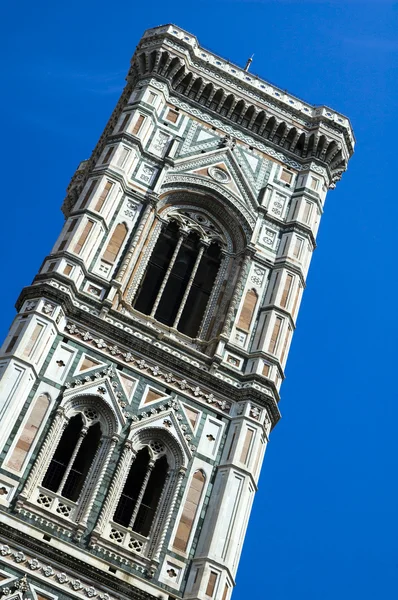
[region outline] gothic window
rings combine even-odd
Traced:
[[[155,461],[151,460],[148,448],[144,447],[138,453],[131,467],[113,518],[114,522],[129,528],[133,531],[145,537],[149,535],[153,521],[155,517],[161,494],[165,484],[169,468],[166,456],[164,454]]]
[[[91,501],[96,494],[106,472],[105,468],[116,444],[115,433],[118,427],[116,416],[108,405],[99,396],[69,396],[56,411],[46,438],[26,481],[23,489],[22,496],[53,515],[77,522],[88,518],[92,506]],[[37,433],[25,429],[31,423],[37,431],[39,418],[43,419],[45,407],[40,396],[41,404],[36,403],[22,432],[21,439],[32,446]],[[29,451],[24,446],[23,451]]]
[[[5,350],[5,353],[9,353],[12,352],[25,325],[26,321],[25,321],[21,319],[13,333],[13,334]]]
[[[69,221],[69,225],[65,232],[64,238],[59,245],[57,251],[61,251],[64,250],[71,236],[72,232],[73,232],[78,221],[78,219],[71,219],[73,220]]]
[[[125,115],[121,121],[117,129],[117,132],[121,132],[122,131],[126,128],[127,124],[130,119],[131,115],[130,113],[129,113]]]
[[[206,589],[205,595],[212,598],[214,594],[215,589],[217,580],[217,575],[214,571],[210,571],[210,572]]]
[[[107,150],[102,161],[102,164],[106,164],[106,163],[110,162],[111,158],[112,157],[114,153],[115,147],[112,147]]]
[[[248,460],[250,449],[251,451],[252,443],[255,431],[253,429],[247,428],[241,453],[240,461],[246,465]]]
[[[221,250],[218,240],[215,241],[214,231],[210,231],[210,237],[202,227],[183,214],[184,219],[181,227],[177,221],[171,221],[162,231],[155,246],[133,305],[135,309],[154,318],[164,324],[175,328],[189,337],[197,337],[199,330],[221,261]]]
[[[285,282],[281,298],[281,302],[280,303],[283,308],[286,308],[290,299],[290,294],[294,278],[292,274],[288,273],[286,276]]]
[[[291,331],[291,328],[289,324],[288,327],[284,342],[282,350],[280,362],[283,363],[284,361],[285,356],[287,348],[288,343],[290,339],[292,329]]]
[[[43,480],[42,487],[59,494],[64,497],[75,502],[77,501],[100,443],[101,433],[101,428],[99,423],[97,422],[86,429],[83,425],[83,420],[80,413],[70,419],[60,439],[56,449]]]
[[[36,348],[41,335],[45,328],[45,325],[38,323],[36,323],[32,332],[26,344],[23,354],[24,357],[29,357],[32,355]]]
[[[135,122],[132,132],[133,135],[138,136],[141,131],[145,120],[145,116],[140,114],[139,115]]]
[[[173,124],[177,122],[179,114],[175,110],[169,109],[168,110],[165,118]]]
[[[201,499],[205,483],[205,477],[202,471],[196,471],[193,475],[180,519],[173,543],[173,548],[178,551],[186,552]]]

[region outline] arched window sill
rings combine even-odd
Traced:
[[[136,321],[137,321],[148,327],[149,329],[154,330],[158,333],[166,334],[170,338],[178,341],[184,345],[192,348],[201,351],[200,347],[205,347],[210,343],[197,337],[195,338],[191,338],[174,328],[166,325],[152,317],[138,311],[131,307],[129,307],[129,311]]]

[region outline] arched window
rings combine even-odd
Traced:
[[[99,445],[101,436],[101,428],[98,422],[92,425],[87,429],[83,427],[83,422],[81,414],[77,414],[71,418],[61,437],[43,480],[42,487],[59,494],[64,497],[75,502],[77,501]]]
[[[149,535],[156,513],[161,494],[166,481],[168,470],[168,464],[166,456],[164,454],[155,461],[151,460],[148,448],[144,447],[138,453],[131,467],[113,518],[114,522],[129,528],[145,537]]]
[[[172,220],[161,233],[156,243],[139,289],[133,304],[135,309],[154,318],[164,324],[175,328],[190,337],[196,337],[210,296],[221,261],[221,249],[219,243],[210,237],[202,234],[202,229],[198,223],[194,223],[184,214],[184,227],[179,227],[178,222]]]
[[[103,255],[102,259],[107,262],[113,264],[116,260],[124,241],[127,235],[128,230],[125,223],[119,223],[116,227],[114,231]]]
[[[20,433],[11,455],[7,461],[6,466],[16,471],[20,471],[31,448],[36,438],[39,429],[49,406],[49,398],[44,394],[40,394],[33,404],[29,416]]]
[[[182,511],[173,543],[173,548],[178,551],[186,552],[194,523],[196,518],[204,487],[205,481],[205,477],[202,471],[196,471],[193,475],[185,502],[184,507]]]

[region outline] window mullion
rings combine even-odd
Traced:
[[[150,461],[148,465],[148,468],[146,473],[140,490],[137,499],[128,527],[132,529],[140,507],[149,479],[156,462]]]
[[[83,428],[79,436],[77,443],[70,459],[63,477],[59,486],[57,492],[62,495],[63,488],[69,475],[76,457],[78,452],[85,437],[88,431],[88,428]]]
[[[149,316],[154,317],[161,299],[163,293],[168,280],[172,270],[182,243],[185,238],[185,234],[181,234],[179,238],[173,254],[169,265],[164,277],[158,293],[153,307]]]
[[[190,291],[197,271],[205,249],[205,245],[203,243],[200,248],[190,277],[183,297],[175,319],[173,326],[175,328],[177,328]]]

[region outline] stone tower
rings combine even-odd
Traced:
[[[51,253],[46,257],[32,284],[23,290],[17,302],[18,313],[2,346],[0,364],[0,597],[34,600],[104,600],[153,599],[229,600],[268,438],[279,417],[279,390],[327,192],[340,178],[353,151],[354,139],[348,119],[326,107],[313,107],[203,49],[194,36],[170,24],[146,31],[135,52],[125,88],[90,158],[82,162],[71,180],[63,207],[66,223]]]

